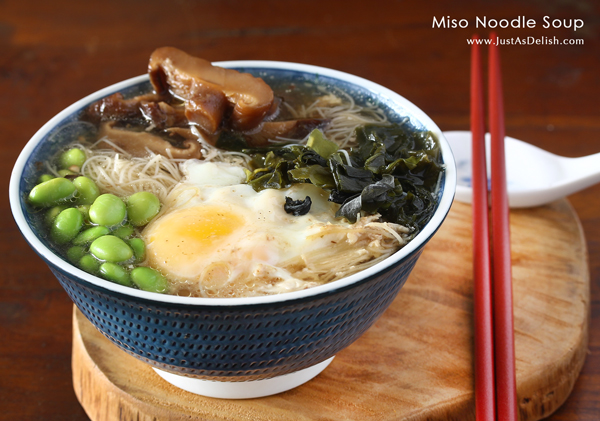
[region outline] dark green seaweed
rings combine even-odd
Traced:
[[[290,197],[285,196],[286,201],[284,205],[284,209],[286,213],[291,214],[295,216],[299,216],[307,214],[310,210],[312,203],[311,198],[307,195],[305,199],[294,200]]]
[[[441,153],[432,132],[419,131],[408,125],[395,124],[390,125],[366,125],[356,130],[357,146],[349,151],[347,155],[340,151],[333,152],[325,145],[319,145],[319,142],[329,142],[320,134],[312,139],[312,147],[297,144],[267,149],[247,149],[243,151],[252,157],[252,171],[248,173],[247,182],[257,191],[269,188],[285,188],[295,183],[311,183],[330,192],[329,200],[341,204],[336,216],[355,222],[360,211],[372,214],[379,212],[384,220],[404,225],[411,229],[411,237],[417,234],[433,215],[436,204],[436,191],[442,168]],[[318,154],[316,150],[327,150],[327,158]]]

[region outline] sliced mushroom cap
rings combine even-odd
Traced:
[[[206,60],[191,56],[181,50],[171,47],[162,47],[152,53],[149,64],[150,79],[157,93],[162,94],[170,92],[186,101],[186,114],[189,120],[197,124],[208,134],[214,134],[219,128],[227,111],[231,108],[230,123],[233,129],[247,131],[255,129],[272,110],[274,97],[272,89],[261,79],[235,70],[216,67]]]
[[[186,116],[183,106],[179,106],[175,107],[162,101],[160,102],[145,102],[140,104],[140,108],[141,112],[147,121],[151,123],[155,128],[164,129],[171,127],[185,127],[189,125],[189,122]]]
[[[97,124],[102,121],[113,120],[136,120],[143,121],[144,117],[141,110],[142,104],[148,104],[166,100],[165,96],[158,94],[146,94],[127,99],[123,97],[122,93],[118,92],[93,103],[85,109],[83,117],[84,118]]]
[[[200,143],[197,140],[187,136],[188,131],[180,128],[174,128],[170,130],[177,130],[174,133],[186,138],[181,142],[182,148],[176,147],[166,140],[160,137],[145,131],[139,132],[123,129],[114,126],[118,123],[112,121],[108,121],[100,124],[98,135],[99,138],[106,138],[109,142],[106,143],[118,150],[123,150],[133,156],[143,157],[148,155],[148,151],[171,158],[180,159],[189,159],[193,158],[200,159],[202,156]]]
[[[191,96],[185,102],[185,115],[190,123],[198,125],[205,133],[214,133],[219,130],[226,111],[228,106],[228,102],[223,92],[213,87],[206,84],[197,84],[190,87]]]

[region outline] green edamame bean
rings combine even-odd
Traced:
[[[38,184],[42,183],[46,181],[48,181],[55,178],[53,175],[49,174],[42,174],[38,179]]]
[[[44,221],[47,225],[51,225],[55,219],[58,215],[59,214],[69,206],[66,205],[59,205],[52,207],[47,210],[44,217]]]
[[[100,191],[96,184],[90,178],[83,176],[75,178],[72,182],[77,190],[77,202],[82,205],[91,205],[96,199],[100,195]]]
[[[89,214],[90,205],[79,205],[75,207],[82,213],[85,222],[89,222],[90,221]]]
[[[61,169],[68,169],[73,166],[80,168],[84,163],[86,159],[86,155],[81,149],[77,148],[73,148],[64,152],[60,155],[58,160],[58,164]]]
[[[134,238],[130,240],[129,241],[129,245],[132,249],[135,257],[135,262],[137,263],[142,262],[145,258],[145,242],[140,238]]]
[[[106,262],[101,264],[99,268],[99,274],[104,278],[110,281],[126,286],[133,286],[132,282],[127,271],[121,266],[114,263]]]
[[[140,266],[133,269],[130,274],[132,282],[141,289],[145,291],[161,293],[166,293],[168,286],[168,282],[162,274],[155,270],[148,267],[144,267]]]
[[[76,245],[81,245],[88,244],[100,237],[109,234],[110,230],[106,227],[102,226],[95,226],[85,230],[81,232],[73,239],[72,243]]]
[[[121,239],[112,235],[105,235],[98,238],[91,243],[90,248],[92,255],[98,259],[103,261],[114,262],[112,263],[127,261],[133,257],[133,250]]]
[[[54,220],[50,231],[52,239],[58,244],[64,244],[72,240],[79,232],[83,224],[83,215],[75,208],[67,208],[58,214]]]
[[[134,232],[134,228],[130,225],[126,224],[122,226],[113,231],[112,235],[114,235],[122,239],[126,239],[132,236]]]
[[[85,254],[86,253],[84,247],[80,246],[72,246],[74,247],[70,247],[67,251],[67,257],[69,261],[75,264],[79,262],[79,261]]]
[[[79,261],[79,267],[83,270],[89,273],[93,274],[97,273],[99,266],[100,266],[100,262],[91,255],[87,254],[83,256],[82,256]]]
[[[62,169],[58,171],[59,176],[64,178],[65,177],[69,175],[76,175],[76,172],[72,171],[68,169]]]
[[[55,178],[36,185],[29,194],[29,200],[32,205],[40,207],[50,207],[66,201],[72,198],[76,192],[76,187],[72,182],[64,178]]]
[[[152,192],[139,192],[130,196],[127,200],[127,212],[129,220],[134,226],[141,226],[146,224],[156,216],[160,210],[160,201]]]
[[[94,224],[103,225],[108,227],[120,224],[126,218],[126,205],[120,198],[112,194],[102,194],[95,199],[90,208],[90,219]]]

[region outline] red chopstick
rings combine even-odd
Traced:
[[[517,407],[514,340],[511,259],[510,242],[509,211],[507,194],[504,141],[505,134],[503,100],[500,61],[496,34],[492,32],[490,36],[491,42],[489,52],[489,119],[491,138],[491,170],[492,260],[493,297],[494,315],[494,342],[497,418],[503,421],[518,421]]]
[[[472,144],[472,175],[473,249],[474,299],[475,355],[475,385],[476,421],[495,421],[495,392],[494,361],[490,258],[488,224],[488,190],[485,145],[485,137],[483,87],[480,60],[480,48],[477,42],[473,42],[471,52],[471,122]],[[474,36],[474,41],[479,38]]]

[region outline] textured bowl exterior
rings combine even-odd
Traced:
[[[92,102],[115,92],[137,93],[148,89],[148,77],[139,77],[108,87],[68,107],[42,127],[25,147],[13,169],[9,191],[13,215],[25,239],[47,264],[81,312],[109,339],[123,350],[158,369],[193,378],[231,382],[267,379],[304,369],[327,360],[352,343],[371,326],[390,304],[406,281],[425,245],[441,225],[450,208],[455,189],[455,168],[452,154],[440,130],[423,112],[400,96],[380,86],[351,75],[312,66],[273,62],[231,62],[225,66],[245,70],[247,66],[261,77],[272,72],[287,75],[301,82],[307,78],[319,80],[352,92],[356,98],[371,99],[401,116],[407,116],[420,128],[432,131],[441,141],[445,170],[440,181],[438,210],[430,222],[411,242],[393,256],[362,272],[341,280],[306,290],[272,296],[228,299],[214,299],[166,296],[121,286],[85,273],[61,258],[55,246],[35,228],[36,216],[27,210],[27,194],[33,186],[41,164],[60,149],[75,134],[87,132],[90,128],[78,120],[79,112]]]
[[[78,308],[104,335],[123,350],[157,368],[181,375],[210,380],[229,381],[257,380],[290,373],[312,366],[329,358],[352,343],[377,320],[396,296],[420,255],[420,250],[388,272],[335,292],[313,297],[309,300],[298,300],[250,306],[213,307],[185,306],[138,301],[109,291],[92,288],[55,268],[51,269]]]

